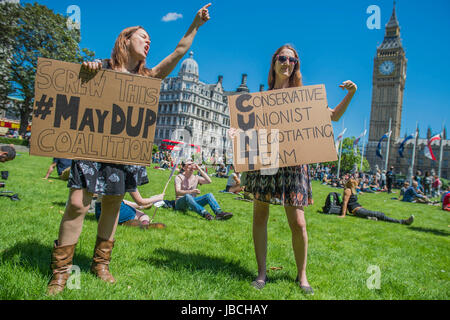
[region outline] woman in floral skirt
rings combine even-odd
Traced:
[[[269,214],[269,203],[284,206],[288,221],[292,234],[292,243],[298,274],[296,281],[304,293],[313,294],[314,292],[307,279],[306,272],[308,240],[304,208],[313,203],[311,184],[308,164],[289,167],[279,168],[275,174],[269,174],[259,171],[248,172],[245,181],[245,189],[254,195],[253,238],[258,270],[257,278],[251,283],[255,288],[262,289],[265,285],[267,280],[266,271],[267,241],[267,225]],[[273,54],[268,80],[269,90],[303,86],[300,70],[300,63],[297,51],[291,45],[283,45]],[[358,87],[350,80],[341,83],[340,88],[349,91],[340,104],[334,109],[327,108],[324,112],[329,112],[333,121],[338,121],[346,109]]]
[[[72,164],[68,185],[70,189],[69,197],[60,227],[58,240],[55,240],[52,255],[51,267],[53,275],[48,286],[48,294],[52,295],[61,292],[64,288],[69,277],[75,248],[82,230],[84,218],[89,208],[94,193],[102,195],[102,214],[99,221],[93,260],[90,271],[103,280],[112,283],[116,282],[109,270],[109,265],[114,244],[114,235],[117,227],[120,207],[125,193],[136,191],[138,186],[149,182],[146,171],[140,166],[105,163],[81,160],[76,160]],[[146,60],[150,45],[150,38],[147,32],[140,26],[127,28],[122,31],[116,40],[111,59],[97,62],[84,62],[82,67],[94,73],[102,68],[108,68],[116,71],[163,79],[168,76],[189,49],[198,30],[209,19],[208,4],[198,11],[190,27],[173,52],[152,69],[146,68]]]

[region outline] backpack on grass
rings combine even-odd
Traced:
[[[341,211],[342,201],[339,193],[335,192],[330,192],[327,197],[325,203],[325,204],[322,208],[322,212],[325,214],[341,214]]]

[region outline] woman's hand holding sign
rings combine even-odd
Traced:
[[[96,72],[102,69],[102,63],[99,61],[86,61],[82,63],[82,67],[88,71],[91,72]]]
[[[230,139],[232,140],[240,133],[238,132],[243,132],[243,130],[241,129],[231,127],[231,128],[227,130],[227,133]]]

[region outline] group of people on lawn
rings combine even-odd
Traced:
[[[112,283],[116,282],[109,269],[117,225],[121,221],[122,207],[127,208],[126,216],[138,221],[137,225],[146,225],[151,220],[140,210],[163,200],[164,194],[157,195],[150,198],[144,198],[139,194],[138,187],[149,182],[146,169],[140,166],[105,163],[82,160],[72,160],[68,177],[69,196],[60,225],[58,239],[54,241],[51,257],[52,277],[48,285],[48,294],[56,294],[64,290],[70,274],[74,252],[80,236],[84,220],[95,193],[100,197],[97,236],[90,271],[103,281]],[[270,175],[256,171],[246,173],[245,182],[240,180],[239,172],[229,175],[226,190],[230,192],[240,192],[244,190],[253,195],[253,230],[252,234],[257,265],[257,275],[250,285],[257,289],[263,289],[269,280],[266,273],[267,243],[267,228],[270,204],[283,205],[292,235],[292,244],[297,270],[296,282],[302,292],[313,295],[314,291],[308,281],[306,272],[308,241],[304,208],[313,204],[310,170],[308,165],[300,164],[295,166],[279,168],[275,174]],[[173,52],[152,69],[146,68],[146,59],[150,46],[150,36],[141,26],[126,28],[120,33],[116,41],[111,58],[102,61],[84,62],[81,66],[88,72],[95,73],[102,69],[106,69],[163,79],[169,75],[190,47],[199,28],[209,19],[208,4],[198,11],[192,24]],[[207,220],[228,220],[234,215],[223,210],[211,193],[200,196],[199,184],[210,184],[212,180],[205,171],[196,164],[188,160],[182,166],[182,172],[175,177],[174,182],[176,198],[174,208],[181,211],[192,210]],[[298,52],[290,45],[283,45],[275,51],[270,61],[268,84],[270,90],[298,87],[303,85]],[[352,214],[389,221],[384,214],[369,211],[357,203],[354,181],[349,181],[344,193],[345,211],[341,212],[344,218],[347,210]],[[329,114],[332,121],[338,121],[345,112],[357,89],[357,85],[348,79],[338,86],[347,91],[345,97],[334,109],[328,108],[323,110]],[[128,192],[135,201],[135,205],[125,202],[124,196]],[[399,222],[410,225],[413,218]],[[213,215],[205,209],[206,204],[210,206]],[[57,168],[60,161],[55,161],[53,166]],[[58,175],[66,177],[60,169]],[[0,153],[0,161],[4,157]]]

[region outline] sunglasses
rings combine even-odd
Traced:
[[[290,61],[288,62],[292,64],[296,64],[298,63],[298,59],[294,57],[289,57],[281,55],[277,55],[276,58],[280,63],[283,63],[287,61],[288,60]]]

